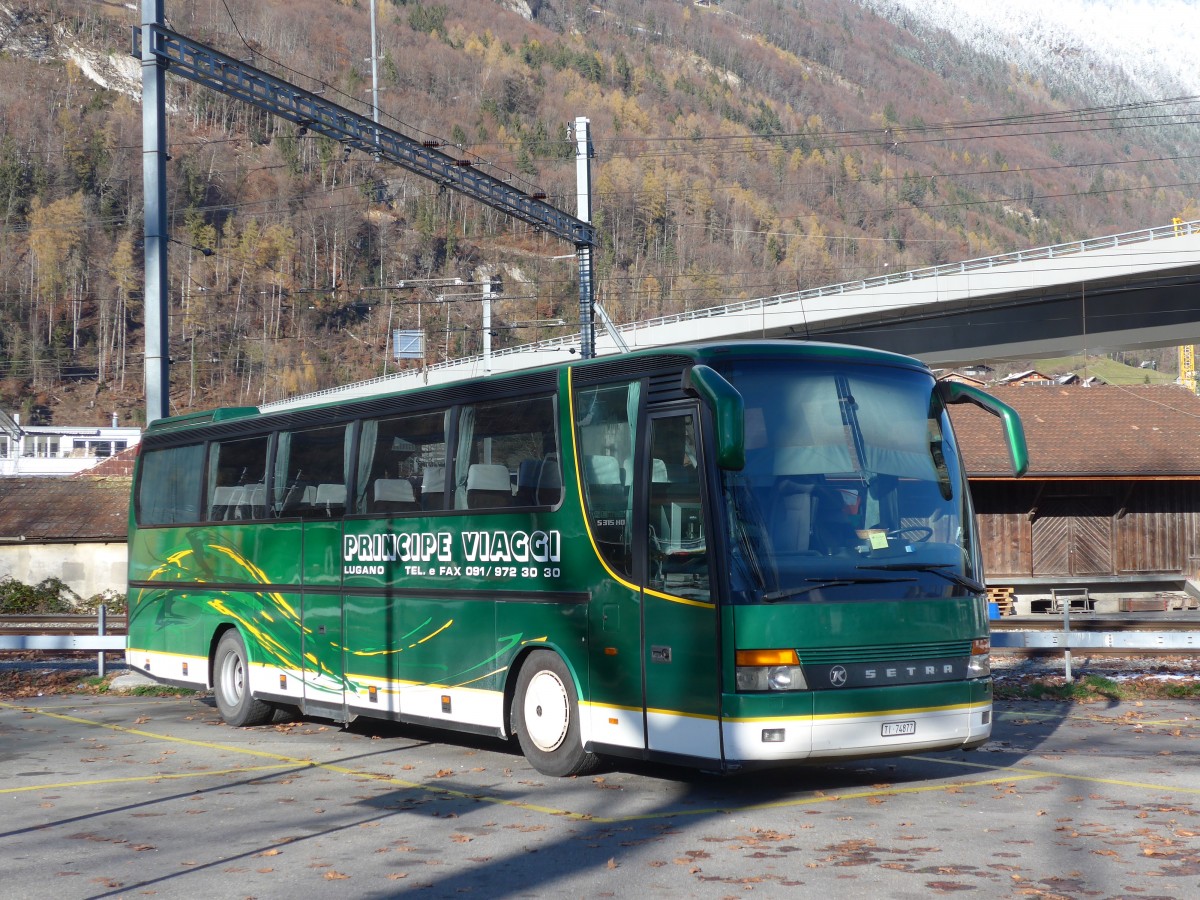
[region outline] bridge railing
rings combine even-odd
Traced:
[[[637,331],[666,325],[762,310],[782,304],[837,295],[900,283],[960,274],[1031,261],[1064,257],[1089,251],[1116,247],[1191,234],[1200,234],[1200,219],[1078,241],[1068,242],[883,275],[673,314],[616,326],[623,335],[635,335]],[[578,344],[578,336],[564,336],[492,351],[492,359],[534,352],[565,352]],[[397,373],[338,387],[321,390],[304,396],[315,401],[324,396],[339,394],[350,388],[363,389],[396,381],[401,375]],[[483,366],[484,357],[477,356],[434,363],[426,367],[426,372],[435,372],[467,365]],[[277,404],[267,402],[261,408],[268,409]],[[278,403],[293,403],[296,398]]]
[[[619,327],[622,332],[677,323],[691,320],[739,313],[791,302],[841,294],[894,284],[994,268],[998,266],[1069,256],[1089,251],[1110,248],[1196,233],[1200,235],[1200,221],[1192,221],[1096,238],[1058,244],[910,270],[814,288],[660,317]]]

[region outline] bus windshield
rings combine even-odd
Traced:
[[[900,367],[848,365],[759,359],[730,363],[721,370],[745,400],[745,469],[722,472],[723,498],[730,533],[732,601],[736,603],[798,603],[962,597],[982,591],[969,495],[948,418],[929,373]]]

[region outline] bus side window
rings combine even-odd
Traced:
[[[454,462],[454,509],[501,509],[523,506],[543,505],[553,492],[543,490],[554,476],[546,467],[557,465],[558,450],[554,400],[550,395],[516,400],[486,402],[464,407],[460,410],[457,452]]]
[[[560,503],[563,497],[563,485],[561,465],[558,453],[551,453],[546,456],[539,467],[536,494],[537,505],[546,506],[554,506]]]
[[[574,397],[576,439],[580,454],[580,477],[583,485],[589,528],[604,559],[618,573],[632,578],[633,520],[632,505],[633,461],[635,456],[637,416],[641,397],[641,382],[635,381],[580,388]]]
[[[364,421],[359,441],[358,477],[353,512],[385,516],[417,514],[423,510],[437,510],[443,507],[445,457],[445,411],[435,412]]]
[[[348,472],[346,446],[350,432],[347,425],[280,433],[277,443],[272,494],[272,508],[276,516],[314,518],[340,517],[345,511]]]
[[[262,518],[265,514],[265,480],[269,437],[261,436],[214,443],[209,447],[207,521],[224,521]]]

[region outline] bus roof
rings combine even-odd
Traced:
[[[686,357],[696,362],[717,363],[730,358],[752,358],[789,357],[893,366],[929,371],[925,364],[914,358],[892,352],[851,345],[807,340],[737,340],[660,346],[586,360],[574,359],[559,363],[461,379],[435,386],[444,389],[461,388],[475,382],[499,383],[569,367],[576,370],[600,366],[630,366],[659,357]],[[400,385],[401,376],[396,375],[340,386],[254,407],[224,407],[156,420],[146,431],[157,434],[260,415],[272,415],[339,407],[347,403],[393,396],[400,397],[419,395],[434,389],[434,385]]]

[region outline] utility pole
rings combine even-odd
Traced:
[[[584,360],[595,357],[594,296],[592,249],[591,243],[581,243],[576,246],[579,276],[580,325],[581,332],[580,355]],[[574,132],[576,143],[577,183],[577,219],[590,225],[591,219],[591,181],[590,162],[592,151],[590,136],[590,119],[580,116],[575,119]]]
[[[144,251],[145,366],[146,424],[169,415],[169,372],[167,296],[168,279],[167,230],[165,79],[166,64],[153,50],[152,29],[162,27],[164,18],[163,0],[142,0],[141,52],[143,125]]]
[[[370,58],[372,78],[372,118],[375,123],[379,124],[379,99],[378,76],[378,47],[376,25],[376,0],[370,0],[370,16],[371,54]],[[380,160],[377,154],[374,159]]]
[[[484,276],[482,287],[482,331],[484,366],[485,375],[491,373],[492,336],[491,331],[492,296],[493,288],[492,278],[490,274]]]

